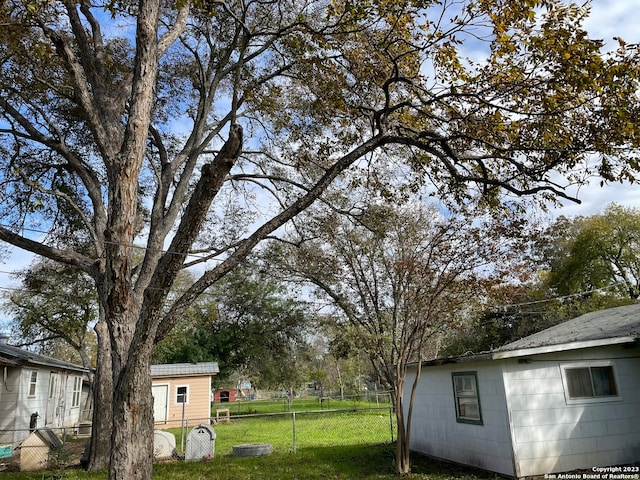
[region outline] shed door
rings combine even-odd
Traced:
[[[154,410],[154,423],[166,423],[168,414],[168,385],[152,385],[152,391]]]

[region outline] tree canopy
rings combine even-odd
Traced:
[[[110,478],[151,478],[152,400],[148,368],[154,345],[165,338],[195,299],[233,269],[257,247],[322,196],[324,190],[347,169],[361,167],[359,182],[376,181],[366,174],[396,161],[407,189],[428,182],[443,200],[466,201],[480,193],[491,206],[504,202],[502,194],[516,196],[538,194],[540,198],[567,197],[564,187],[595,173],[605,180],[634,180],[638,173],[638,51],[621,39],[612,53],[602,52],[603,41],[590,38],[582,26],[589,9],[553,0],[523,2],[476,0],[446,2],[422,0],[346,2],[318,1],[140,1],[8,0],[0,5],[0,186],[0,240],[49,259],[77,268],[93,278],[99,306],[98,341],[101,416],[94,418],[94,441],[103,433],[111,443],[92,449],[92,455],[110,453]],[[176,299],[169,292],[180,270],[201,265],[200,277]],[[465,58],[464,44],[479,41],[487,53],[481,61]],[[104,459],[93,458],[92,468],[104,467]],[[582,165],[595,154],[597,161]]]
[[[559,217],[538,236],[531,238],[532,254],[529,259],[530,273],[521,284],[508,284],[492,289],[490,297],[482,309],[478,309],[467,324],[464,331],[448,339],[444,352],[449,355],[485,351],[497,347],[565,321],[593,311],[634,303],[638,300],[638,276],[640,272],[637,254],[640,237],[640,211],[636,208],[619,206],[614,203],[605,207],[602,213],[589,216]]]
[[[187,311],[184,319],[180,321],[171,337],[160,344],[154,355],[160,363],[217,361],[221,370],[214,380],[223,385],[234,375],[251,379],[258,388],[288,388],[297,376],[294,359],[305,351],[306,339],[310,326],[310,318],[304,307],[304,303],[290,295],[283,286],[248,268],[241,268],[231,273],[205,294],[199,302]]]
[[[547,272],[545,282],[559,295],[568,295],[600,289],[604,289],[634,300],[640,296],[640,259],[637,254],[640,249],[640,209],[623,207],[615,204],[610,204],[604,209],[603,213],[586,217],[560,218],[549,228],[540,249]]]
[[[95,337],[91,329],[99,317],[96,306],[95,292],[90,278],[73,268],[45,260],[18,274],[21,281],[21,288],[10,293],[6,298],[4,309],[12,315],[12,328],[18,339],[41,353],[91,368],[95,367]]]
[[[296,222],[296,231],[270,252],[277,268],[312,285],[321,303],[325,302],[353,330],[360,348],[367,354],[378,376],[393,393],[398,427],[396,462],[400,473],[410,472],[409,453],[410,423],[413,395],[403,399],[406,373],[409,364],[436,357],[441,337],[447,332],[457,328],[478,297],[485,297],[489,289],[509,276],[515,263],[509,262],[528,232],[517,218],[514,225],[501,218],[499,222],[487,216],[483,218],[477,210],[443,212],[434,207],[411,202],[400,207],[366,202],[367,206],[351,217],[336,216],[333,209],[313,209],[306,219]]]

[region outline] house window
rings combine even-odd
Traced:
[[[482,424],[482,420],[479,395],[478,396],[477,376],[476,372],[461,372],[452,374],[457,421],[463,423]]]
[[[32,371],[31,373],[29,386],[28,397],[35,397],[36,395],[37,380],[38,372],[36,371]]]
[[[186,386],[180,386],[176,387],[176,404],[188,404],[188,387]]]
[[[564,367],[566,385],[569,399],[585,399],[615,397],[617,396],[617,390],[612,365],[601,366]]]
[[[82,386],[82,378],[78,376],[74,377],[73,387],[72,400],[72,407],[79,407],[80,403]]]
[[[55,374],[51,372],[50,377],[50,381],[49,388],[50,386],[48,398],[50,400],[54,399],[56,391],[56,382],[57,378]]]

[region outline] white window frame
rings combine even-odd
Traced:
[[[82,376],[74,376],[73,383],[72,399],[72,403],[71,407],[76,408],[80,406],[81,397],[82,389]]]
[[[177,385],[175,386],[175,390],[174,401],[175,405],[188,405],[189,403],[190,390],[189,385]],[[181,388],[185,388],[186,390],[184,402],[182,402],[178,401],[178,397],[179,395],[178,390]]]
[[[29,383],[28,398],[35,398],[37,395],[37,389],[38,371],[36,370],[31,370],[29,376]],[[35,374],[35,379],[34,377]]]
[[[565,363],[560,365],[566,405],[618,402],[623,401],[620,392],[620,383],[618,379],[614,362],[606,360],[600,361],[590,361],[569,363]],[[588,397],[570,398],[569,389],[566,370],[591,368],[593,367],[611,367],[616,393],[615,395],[611,395]]]

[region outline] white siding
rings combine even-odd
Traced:
[[[49,399],[47,408],[53,409],[54,415],[51,426],[55,428],[72,427],[76,426],[79,422],[80,416],[80,407],[73,407],[73,395],[74,379],[78,373],[57,371],[58,382],[55,400]]]
[[[637,462],[640,458],[640,361],[637,349],[614,347],[589,349],[531,357],[531,363],[520,363],[516,360],[505,360],[505,389],[508,399],[515,457],[517,465],[517,476],[521,477],[586,468]],[[572,403],[567,401],[562,376],[562,366],[569,364],[586,365],[605,360],[613,366],[619,396],[597,403]]]
[[[25,439],[29,433],[30,418],[32,414],[37,412],[39,416],[37,424],[37,427],[44,427],[44,421],[46,410],[50,373],[48,369],[41,369],[24,367],[20,371],[20,382],[18,402],[15,412],[15,429],[23,431],[19,434]],[[35,395],[29,396],[29,391],[31,375],[32,370],[38,372]]]
[[[19,369],[1,365],[0,370],[1,377],[0,394],[0,445],[14,444],[15,415],[14,414],[18,402],[19,394],[19,386],[20,378]]]
[[[455,462],[474,466],[507,475],[514,475],[514,469],[504,389],[502,383],[502,368],[499,362],[483,362],[471,364],[461,364],[427,367],[423,368],[419,384],[416,392],[411,434],[411,450]],[[452,372],[477,372],[478,387],[483,425],[459,423],[456,420],[456,416],[452,380]],[[412,369],[408,376],[405,388],[405,402],[408,402],[411,387],[416,371]]]
[[[7,367],[6,385],[3,372],[2,396],[0,403],[0,431],[5,430],[0,436],[0,444],[11,444],[15,446],[30,434],[30,423],[32,414],[38,413],[36,428],[48,426],[55,428],[76,426],[79,422],[80,408],[72,408],[73,394],[73,380],[77,373],[55,372],[57,376],[57,390],[54,396],[54,401],[49,402],[49,392],[51,372],[48,368],[28,367]],[[38,374],[34,395],[30,395],[31,373],[36,370]],[[46,425],[47,407],[51,411],[50,423]]]

